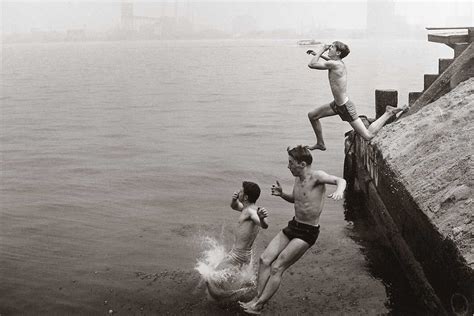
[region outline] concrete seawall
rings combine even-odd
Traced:
[[[474,150],[473,132],[474,112],[474,77],[463,82],[452,91],[413,114],[384,127],[377,137],[368,143],[352,131],[346,139],[346,152],[344,176],[348,182],[348,205],[368,213],[373,218],[377,228],[388,241],[415,293],[430,314],[461,315],[472,315],[474,308],[474,218],[472,193],[474,184],[472,155]]]

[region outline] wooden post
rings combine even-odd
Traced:
[[[380,90],[376,89],[375,92],[375,97],[376,117],[377,119],[385,113],[385,109],[387,105],[397,107],[398,101],[398,94],[397,90]],[[392,119],[387,122],[387,123],[391,123]]]
[[[454,60],[455,59],[447,59],[441,58],[439,59],[438,68],[438,74],[442,74],[451,64]]]
[[[474,27],[468,27],[468,42],[470,43],[474,42]]]
[[[422,92],[409,92],[408,96],[408,100],[409,106],[410,106],[415,103],[418,98],[424,93]]]

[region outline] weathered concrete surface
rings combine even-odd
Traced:
[[[346,174],[352,174],[355,179],[348,179],[354,190],[362,191],[365,196],[363,203],[368,206],[375,216],[379,217],[379,227],[390,241],[397,258],[406,267],[405,272],[420,280],[427,280],[429,284],[412,284],[420,294],[420,300],[427,298],[432,301],[425,304],[430,311],[436,310],[436,297],[429,294],[432,288],[448,313],[468,314],[472,313],[474,304],[474,242],[473,186],[474,182],[472,156],[474,148],[474,77],[461,84],[449,93],[415,113],[385,127],[371,143],[366,142],[359,137],[355,137],[351,152],[346,159]],[[378,198],[383,201],[384,207],[372,202]],[[366,190],[373,185],[376,190]],[[418,263],[422,266],[422,271],[417,268]],[[373,212],[385,213],[380,216]]]
[[[426,106],[418,112],[384,128],[372,143],[380,150],[389,167],[394,171],[426,215],[437,228],[443,236],[453,240],[471,268],[474,268],[474,204],[473,197],[474,175],[473,171],[474,135],[474,78],[471,78],[446,95],[434,102]]]

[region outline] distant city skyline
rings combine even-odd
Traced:
[[[57,1],[41,2],[34,0],[28,1],[2,1],[2,32],[6,34],[13,33],[26,33],[34,31],[55,31],[62,32],[78,29],[101,32],[115,30],[121,27],[121,6],[123,2],[133,3],[134,14],[138,16],[157,17],[170,17],[186,19],[191,23],[194,30],[214,29],[219,31],[233,33],[239,28],[238,21],[246,21],[246,28],[252,27],[257,31],[291,30],[297,33],[302,33],[315,29],[344,29],[363,30],[372,25],[367,25],[368,17],[386,16],[386,7],[392,6],[394,11],[391,19],[384,21],[388,23],[402,22],[408,24],[422,26],[473,26],[473,2],[469,1],[385,1],[370,0],[366,1],[317,1],[313,2],[287,1],[203,1],[191,0],[171,1]]]

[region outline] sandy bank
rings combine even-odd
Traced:
[[[443,236],[453,240],[470,266],[474,267],[474,235],[473,191],[474,179],[473,175],[474,127],[474,77],[457,86],[454,90],[412,115],[404,117],[398,121],[385,127],[373,141],[376,146],[380,148],[387,162],[394,171],[399,174],[400,179],[425,213]]]

